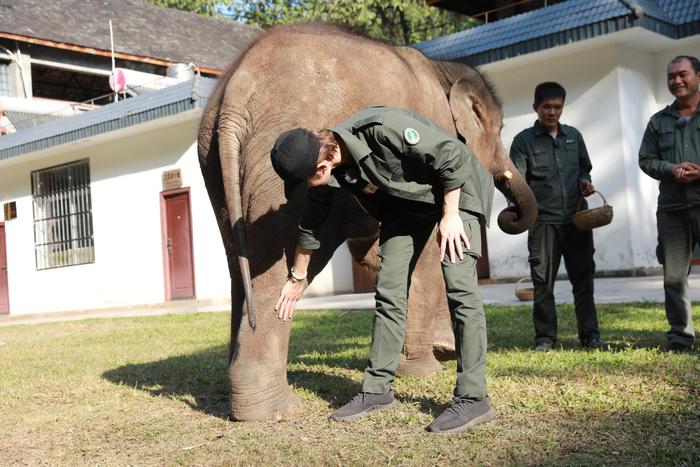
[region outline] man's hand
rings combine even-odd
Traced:
[[[595,189],[591,181],[585,180],[581,180],[579,183],[579,189],[582,196],[587,197],[594,193]]]
[[[285,322],[292,319],[296,306],[297,301],[302,298],[304,292],[308,284],[307,280],[297,281],[291,278],[285,283],[285,284],[280,294],[280,296],[275,306],[275,311],[278,311],[278,318],[283,320]]]
[[[468,251],[471,247],[467,236],[465,232],[462,220],[458,213],[445,213],[441,219],[438,228],[438,240],[440,243],[440,262],[444,259],[446,251],[449,251],[449,255],[451,263],[456,263],[455,253],[461,261],[464,256],[462,245],[463,241]]]
[[[689,162],[682,162],[674,167],[673,174],[677,182],[686,184],[696,181],[700,179],[700,166],[696,164]]]

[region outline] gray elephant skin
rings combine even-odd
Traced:
[[[533,223],[537,212],[534,196],[511,163],[501,143],[502,111],[493,91],[478,72],[466,65],[430,60],[413,48],[391,46],[327,25],[305,24],[274,27],[256,37],[221,79],[204,112],[199,130],[198,151],[202,172],[225,247],[231,279],[232,310],[229,355],[230,413],[233,420],[263,420],[300,411],[301,403],[288,384],[286,370],[290,325],[278,319],[274,306],[287,276],[295,251],[298,218],[304,203],[304,187],[285,198],[282,181],[275,175],[268,156],[272,145],[279,133],[294,127],[320,129],[335,124],[368,105],[379,104],[410,109],[431,119],[469,144],[483,165],[493,174],[497,186],[514,205],[500,214],[497,223],[507,233],[523,232]],[[435,356],[451,357],[454,344],[438,257],[437,243],[431,240],[419,260],[411,284],[405,344],[398,373],[424,376],[442,370]],[[341,242],[347,241],[354,260],[376,270],[379,264],[376,252],[378,225],[350,195],[335,196],[335,206],[323,229],[322,248],[314,253],[309,270],[309,281],[320,272]]]

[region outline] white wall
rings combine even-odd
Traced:
[[[534,123],[536,115],[532,109],[534,87],[542,81],[558,81],[567,89],[567,99],[561,122],[577,127],[583,135],[593,165],[592,180],[597,189],[602,192],[613,207],[615,215],[611,225],[593,231],[596,248],[595,259],[598,271],[614,271],[659,267],[655,257],[656,237],[655,215],[658,184],[638,169],[638,150],[649,116],[673,100],[665,85],[665,68],[669,59],[678,54],[697,54],[700,44],[699,36],[675,42],[649,32],[629,31],[599,40],[573,44],[482,67],[494,84],[503,102],[505,128],[502,133],[502,140],[507,150],[518,132]],[[505,235],[495,224],[488,232],[491,278],[528,276],[526,233],[515,236]],[[505,197],[497,192],[493,213],[494,217],[506,204]],[[591,206],[597,206],[595,197],[590,200]]]
[[[613,224],[595,232],[596,260],[599,269],[624,269],[632,267],[631,251],[629,245],[630,230],[621,212],[625,193],[624,161],[621,157],[620,125],[615,50],[607,47],[599,50],[585,50],[552,58],[542,55],[541,60],[530,62],[505,70],[501,69],[488,73],[504,103],[504,128],[502,134],[503,143],[508,151],[515,135],[525,128],[531,126],[537,118],[532,106],[534,87],[542,81],[557,81],[567,89],[567,97],[562,122],[573,126],[580,130],[586,143],[593,167],[592,175],[593,183],[616,209]],[[526,276],[529,271],[526,233],[515,236],[505,234],[496,227],[488,230],[489,251],[499,251],[498,255],[490,254],[491,277],[503,277]],[[505,198],[499,193],[494,204],[494,214],[506,206]],[[598,201],[591,201],[592,207]]]
[[[162,187],[162,171],[180,168],[183,187],[190,187],[196,295],[199,300],[226,300],[230,294],[230,281],[223,247],[198,164],[195,141],[199,113],[111,133],[74,144],[6,161],[0,169],[0,203],[16,200],[18,217],[6,222],[10,308],[12,314],[64,311],[162,303],[165,299],[163,252],[161,233],[160,194]],[[32,171],[87,158],[90,164],[95,256],[95,263],[37,271],[35,265],[32,205],[30,175]],[[318,295],[352,290],[352,274],[347,247],[343,246],[310,288],[308,295]]]

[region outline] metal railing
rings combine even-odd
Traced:
[[[31,176],[33,203],[36,267],[39,270],[95,262],[93,232],[89,163],[86,159],[32,172]]]

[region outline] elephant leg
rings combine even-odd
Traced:
[[[268,420],[297,413],[302,410],[301,401],[289,386],[287,379],[287,357],[291,323],[279,320],[274,309],[278,295],[287,277],[287,266],[284,260],[284,242],[280,242],[281,236],[275,242],[270,232],[280,232],[272,227],[272,217],[258,219],[248,230],[253,296],[253,303],[257,316],[257,327],[253,329],[243,315],[245,295],[240,277],[234,278],[232,290],[232,331],[231,348],[232,356],[229,366],[230,400],[231,418],[238,421]]]
[[[436,310],[441,309],[447,310],[447,304],[440,264],[437,260],[438,252],[433,234],[424,249],[414,271],[409,292],[408,311],[404,344],[397,369],[397,375],[422,376],[436,374],[442,371],[442,366],[435,357],[433,351],[433,338],[436,321]]]
[[[443,368],[435,357],[454,358],[454,340],[444,287],[441,268],[439,262],[430,260],[431,256],[436,258],[438,253],[434,236],[429,241],[414,270],[409,296],[404,345],[397,369],[397,375],[423,376],[439,373]],[[380,260],[377,254],[377,234],[365,237],[348,239],[348,246],[353,257],[359,264],[376,272],[380,266]]]
[[[287,350],[290,328],[290,323],[271,323],[264,332],[259,319],[256,330],[249,327],[247,320],[238,319],[238,331],[233,350],[233,357],[229,367],[230,399],[230,415],[232,420],[241,421],[269,420],[284,416],[290,416],[302,411],[301,399],[293,392],[288,383],[286,370]],[[273,311],[274,303],[268,300],[260,301],[256,300],[257,309]],[[241,317],[242,300],[236,300],[234,306],[239,312],[234,315]]]
[[[241,281],[237,280],[232,296],[234,314],[232,339],[233,355],[229,369],[231,396],[231,417],[235,420],[267,420],[295,414],[302,410],[302,403],[288,383],[287,367],[291,322],[278,319],[274,307],[284,284],[294,256],[296,241],[296,225],[292,223],[299,215],[289,210],[298,210],[299,206],[282,205],[278,211],[270,211],[260,217],[247,227],[247,235],[250,258],[254,306],[257,313],[257,329],[251,329],[247,319],[241,319],[244,293]],[[344,240],[343,232],[338,229],[340,210],[332,210],[321,239],[322,247],[314,251],[309,266],[308,275],[310,282],[325,267],[336,249]]]

